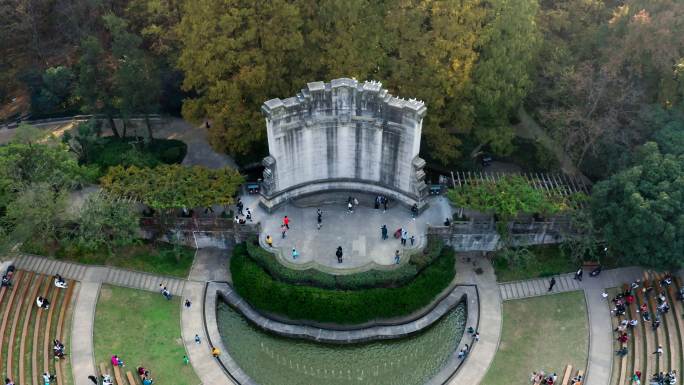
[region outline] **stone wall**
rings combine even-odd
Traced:
[[[328,83],[320,82],[310,83],[295,96],[283,100],[275,98],[264,103],[262,110],[266,118],[269,152],[263,163],[265,167],[261,202],[268,210],[289,199],[321,191],[342,190],[370,191],[391,196],[408,205],[416,203],[422,206],[426,190],[423,168],[426,163],[419,156],[422,121],[426,111],[425,103],[415,100],[405,100],[393,96],[378,82],[368,82],[360,83],[353,79],[341,78]]]
[[[481,251],[495,251],[502,247],[501,237],[496,230],[496,223],[492,221],[457,221],[448,226],[428,226],[428,235],[438,236],[447,244],[451,246],[458,252]],[[545,244],[553,244],[562,242],[569,229],[569,222],[565,220],[551,221],[512,222],[508,224],[511,244],[517,246],[525,246]]]

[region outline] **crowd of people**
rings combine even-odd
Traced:
[[[651,330],[656,331],[661,325],[662,319],[671,309],[665,291],[673,282],[673,276],[668,274],[659,281],[660,290],[656,292],[656,285],[647,285],[638,280],[631,283],[625,290],[614,297],[611,301],[613,305],[611,312],[615,317],[621,317],[626,315],[629,307],[635,305],[635,292],[640,292],[646,300],[637,308],[636,313],[640,314],[641,322],[650,322]],[[627,345],[629,338],[629,333],[633,333],[640,320],[630,318],[623,318],[614,330],[617,334],[616,338],[619,344],[616,354],[621,357],[627,356],[629,352]],[[649,385],[674,385],[677,381],[677,375],[676,370],[654,373],[649,381]],[[632,376],[632,384],[641,385],[642,375],[640,371],[636,371]],[[655,310],[652,314],[647,303],[652,295],[655,300]],[[658,345],[655,351],[650,354],[661,356],[664,351],[662,345]],[[683,288],[679,288],[678,293],[678,299],[684,301]]]

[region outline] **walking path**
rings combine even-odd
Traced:
[[[550,278],[544,278],[498,284],[499,293],[504,300],[519,299],[543,295],[580,290],[584,291],[587,307],[589,327],[589,345],[588,360],[585,385],[609,385],[611,380],[613,353],[611,316],[607,302],[601,295],[604,289],[618,287],[625,283],[633,281],[641,277],[644,269],[631,267],[605,270],[596,278],[586,275],[583,281],[574,280],[574,274],[563,274],[554,276],[557,282],[552,291],[548,290]]]
[[[502,319],[501,299],[497,285],[493,267],[486,259],[476,258],[476,252],[466,254],[460,254],[457,263],[457,272],[456,283],[461,284],[472,284],[477,285],[479,296],[479,322],[476,328],[480,333],[480,341],[473,344],[465,363],[451,379],[447,385],[474,384],[479,384],[484,377],[497,351],[501,333]],[[480,275],[478,269],[482,269]],[[465,333],[463,339],[467,339]]]
[[[194,304],[191,308],[181,310],[181,329],[182,339],[187,351],[191,363],[196,373],[204,385],[239,385],[231,380],[221,366],[220,362],[212,357],[210,341],[221,341],[214,338],[210,339],[205,326],[205,291],[207,286],[205,282],[212,281],[220,281],[227,282],[231,281],[228,269],[228,261],[225,256],[229,254],[225,250],[211,249],[199,249],[196,254],[194,262],[189,275],[191,281],[187,282],[184,288],[183,297],[189,299]],[[210,308],[206,313],[215,317],[215,308]],[[219,345],[223,359],[227,355],[226,350]],[[194,338],[196,334],[200,336],[201,344],[196,344]]]

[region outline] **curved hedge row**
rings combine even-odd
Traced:
[[[414,253],[410,258],[409,262],[396,268],[387,270],[379,270],[375,269],[357,273],[344,275],[336,275],[323,272],[313,268],[302,270],[297,270],[289,268],[280,263],[273,254],[261,248],[256,239],[247,242],[246,251],[248,256],[265,270],[275,279],[286,283],[306,285],[329,289],[350,290],[356,290],[366,288],[386,288],[403,286],[412,280],[422,271],[438,258],[443,247],[443,242],[437,238],[430,237],[424,250]]]
[[[248,256],[245,243],[235,246],[230,264],[234,288],[255,309],[284,316],[293,320],[309,320],[319,322],[343,324],[358,324],[373,320],[406,316],[426,306],[441,292],[448,287],[455,274],[455,257],[452,249],[445,247],[441,248],[438,258],[406,285],[398,288],[380,288],[356,290],[332,290],[309,286],[295,285],[275,280],[264,269]]]

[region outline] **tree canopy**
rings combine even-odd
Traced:
[[[644,145],[634,166],[622,171],[595,185],[592,197],[592,210],[595,223],[601,228],[611,254],[616,255],[622,262],[658,268],[681,268],[684,264],[682,257],[684,253],[684,156],[669,154],[663,155],[656,144],[651,142]]]
[[[235,170],[230,168],[210,169],[199,166],[188,167],[179,165],[162,165],[152,168],[140,168],[133,166],[126,168],[119,166],[111,167],[108,172],[101,180],[102,187],[114,197],[129,197],[142,202],[156,210],[165,211],[184,208],[209,207],[215,205],[228,205],[234,203],[234,196],[245,179]]]

